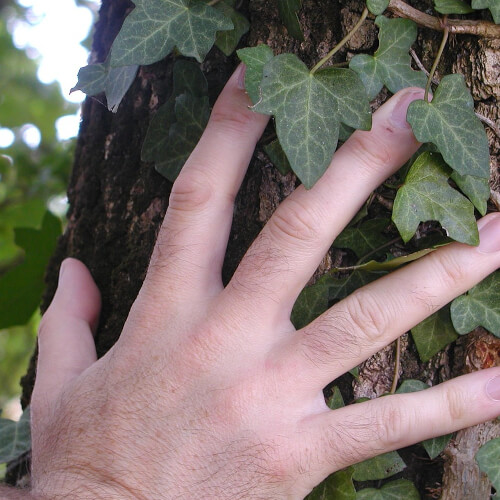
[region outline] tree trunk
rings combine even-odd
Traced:
[[[98,355],[102,356],[118,338],[130,308],[141,286],[157,233],[166,210],[171,184],[159,175],[150,164],[140,162],[140,150],[151,117],[169,95],[173,59],[171,55],[164,61],[142,68],[116,114],[112,114],[95,98],[87,98],[83,108],[83,117],[68,194],[70,202],[69,224],[47,271],[47,286],[42,309],[46,309],[55,290],[60,262],[66,256],[77,257],[89,267],[102,293],[102,315],[96,338]],[[243,1],[241,7],[253,24],[245,42],[249,46],[266,42],[277,53],[294,51],[310,66],[327,53],[357,21],[365,3],[361,0],[304,0],[300,18],[306,41],[300,44],[289,37],[279,18],[275,2],[263,0]],[[292,175],[281,176],[258,146],[238,197],[224,270],[224,280],[228,280],[245,251],[281,200],[294,189],[296,182]],[[499,123],[498,99],[500,95],[499,41],[479,41],[476,37],[452,37],[439,68],[438,77],[450,72],[464,73],[476,100],[477,110]],[[458,493],[465,476],[450,473],[459,453],[446,453],[444,458],[429,462],[421,448],[415,447],[402,453],[409,466],[403,475],[415,481],[424,498],[436,498],[443,484],[442,473],[446,469],[445,488]],[[462,341],[424,365],[420,363],[411,339],[405,336],[401,345],[402,362],[400,376],[404,378],[419,378],[435,384],[464,370],[465,349]],[[393,379],[393,346],[389,346],[361,366],[359,379],[353,387],[351,377],[339,382],[352,397],[373,397],[388,391]],[[134,5],[127,0],[103,0],[93,45],[92,62],[104,60],[125,16]],[[226,57],[214,48],[203,65],[213,101],[237,63],[237,57]],[[377,43],[377,32],[371,17],[338,56],[337,62],[356,53],[374,51]],[[414,50],[426,68],[430,68],[442,34],[421,28]],[[493,187],[500,203],[499,159],[500,139],[489,130],[492,158]],[[488,500],[489,484],[481,489],[470,486],[474,494],[456,494],[444,498]],[[23,380],[23,405],[28,404],[35,374],[33,358],[29,372]],[[468,431],[468,442],[477,440],[477,434],[498,435],[498,425],[492,430],[492,424],[485,424],[477,431]],[[326,256],[321,268],[322,272],[343,256],[339,252]],[[431,4],[430,0],[407,2],[426,11]],[[484,478],[476,474],[466,481],[484,482]],[[384,91],[373,107],[378,107],[388,94]],[[471,454],[466,461],[474,462]]]

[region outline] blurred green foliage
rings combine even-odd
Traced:
[[[37,61],[29,57],[25,51],[16,48],[9,30],[17,20],[29,20],[26,10],[12,1],[0,2],[0,131],[13,137],[12,145],[0,144],[0,289],[8,284],[17,292],[10,297],[8,309],[4,306],[0,326],[17,322],[5,316],[22,318],[25,323],[0,330],[0,408],[11,398],[20,392],[19,380],[26,370],[29,359],[34,348],[39,317],[37,309],[41,294],[41,282],[49,254],[53,250],[58,233],[54,228],[61,223],[41,224],[47,216],[47,209],[54,196],[64,197],[74,149],[74,141],[57,141],[55,122],[59,117],[75,113],[79,105],[63,100],[58,83],[48,85],[40,83],[37,78]],[[36,257],[30,260],[27,250],[18,244],[20,235],[37,235],[39,247],[32,254]],[[41,140],[38,145],[26,139],[26,130],[37,128]],[[20,281],[19,270],[24,267],[27,271]],[[4,312],[10,308],[16,309],[15,314]],[[29,287],[31,277],[37,286]],[[19,290],[24,283],[26,294]]]

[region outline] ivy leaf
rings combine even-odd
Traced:
[[[436,145],[447,164],[461,175],[472,175],[478,177],[489,178],[490,169],[489,164],[489,149],[487,137],[484,128],[474,112],[474,102],[466,86],[462,75],[452,74],[443,77],[430,103],[423,100],[416,100],[409,105],[407,119],[410,124],[417,139],[421,142],[431,142]]]
[[[434,7],[436,11],[442,14],[467,14],[473,12],[472,8],[462,0],[434,0]]]
[[[332,395],[328,398],[327,405],[329,408],[333,410],[341,408],[345,406],[345,404],[341,393],[338,387],[336,385],[333,389],[333,391]]]
[[[400,394],[418,392],[426,389],[429,387],[426,383],[416,379],[405,379],[401,384],[396,391],[396,394]]]
[[[472,5],[471,5],[473,9],[484,9],[489,8],[495,23],[500,25],[500,2],[497,0],[472,0]]]
[[[356,254],[358,258],[362,257],[378,249],[389,241],[390,237],[382,233],[389,226],[390,222],[388,219],[372,219],[363,223],[358,227],[348,227],[337,237],[332,246],[338,248],[349,248]],[[383,249],[373,254],[376,257],[382,251],[383,256]]]
[[[0,418],[0,463],[5,463],[15,459],[24,453],[30,450],[31,446],[30,421],[30,408],[26,408],[18,422],[8,419]]]
[[[350,467],[349,468],[338,471],[331,475],[316,487],[313,490],[306,498],[306,500],[356,500],[356,491],[353,484],[352,477],[354,468]]]
[[[232,21],[221,12],[213,7],[199,0],[135,0],[136,7],[127,17],[112,46],[111,53],[111,66],[116,67],[136,64],[143,65],[151,64],[162,59],[176,47],[182,55],[196,58],[199,62],[203,61],[206,55],[215,42],[217,31],[232,30],[234,27]]]
[[[43,219],[41,229],[25,228],[15,228],[15,243],[25,251],[25,259],[21,264],[0,277],[0,329],[26,324],[39,305],[45,284],[44,277],[47,264],[55,249],[58,237],[61,233],[61,221],[49,212],[46,212]]]
[[[208,85],[205,77],[198,64],[191,61],[183,60],[179,60],[174,64],[173,73],[173,90],[168,100],[158,110],[151,120],[143,145],[141,153],[141,160],[146,161],[163,162],[169,155],[169,132],[170,128],[176,121],[175,106],[176,98],[183,94],[188,94],[197,97],[202,97],[208,95]]]
[[[378,16],[374,22],[379,28],[379,47],[373,56],[365,54],[355,55],[348,66],[359,74],[366,88],[370,100],[376,97],[384,85],[393,93],[410,86],[425,87],[426,83],[426,75],[420,71],[416,71],[411,68],[411,59],[409,53],[409,49],[416,39],[417,35],[417,27],[413,21],[406,19],[389,19],[383,16]]]
[[[277,135],[294,171],[306,188],[311,188],[328,167],[337,145],[340,122],[366,130],[371,127],[371,115],[368,101],[362,82],[354,72],[347,69],[327,68],[311,73],[300,59],[292,54],[282,54],[271,59],[264,68],[262,84],[262,99],[255,105],[254,110],[266,114],[273,114],[276,119]]]
[[[367,0],[366,4],[368,9],[373,15],[377,16],[383,13],[387,8],[389,4],[389,0]]]
[[[182,94],[175,99],[175,110],[176,122],[172,124],[169,130],[167,142],[165,146],[167,153],[166,157],[161,161],[157,161],[155,167],[158,172],[172,182],[174,182],[186,161],[200,139],[203,132],[208,122],[210,111],[208,96],[196,97],[190,94]]]
[[[264,150],[269,157],[271,161],[274,165],[279,171],[282,175],[286,175],[291,171],[291,167],[287,157],[281,145],[277,139],[264,146]]]
[[[488,179],[469,175],[461,175],[457,172],[453,172],[450,178],[454,181],[463,193],[467,196],[481,214],[485,216],[487,208],[487,202],[490,196],[490,191]]]
[[[296,301],[292,310],[291,320],[296,329],[302,328],[311,322],[322,313],[328,309],[329,301],[329,292],[332,279],[328,274],[320,278],[316,283],[303,289]]]
[[[451,173],[439,154],[426,152],[419,156],[406,176],[405,182],[398,192],[395,199],[392,218],[405,242],[409,241],[415,233],[420,222],[431,220],[439,221],[450,237],[457,241],[473,245],[479,245],[479,237],[472,204],[462,195],[448,184],[448,179]]]
[[[273,52],[270,47],[264,44],[261,44],[255,47],[241,49],[236,52],[241,61],[246,64],[245,83],[245,88],[253,103],[255,104],[259,101],[261,96],[260,87],[263,75],[263,71],[265,66],[274,56]]]
[[[288,31],[289,35],[300,41],[304,41],[303,33],[302,32],[297,14],[297,11],[301,9],[302,4],[302,0],[278,0],[278,8],[280,16]]]
[[[329,300],[336,301],[343,299],[359,288],[370,283],[386,273],[374,272],[363,272],[355,269],[348,277],[337,279],[330,277],[329,286]]]
[[[235,50],[242,36],[247,33],[250,27],[250,23],[245,16],[233,8],[235,1],[226,0],[216,4],[214,7],[232,21],[234,29],[217,32],[215,45],[227,56],[231,55]]]
[[[500,500],[500,469],[499,465],[500,461],[500,437],[489,441],[482,446],[478,451],[475,456],[477,462],[481,471],[485,473],[495,489],[497,493],[491,500]]]
[[[466,293],[453,301],[451,307],[451,318],[456,331],[461,334],[466,334],[473,330],[478,326],[482,326],[498,337],[500,337],[500,271],[496,271]]]
[[[126,66],[115,68],[110,67],[108,58],[105,63],[92,64],[81,68],[78,73],[78,82],[70,91],[70,93],[79,90],[90,96],[104,92],[106,97],[108,109],[115,113],[121,101],[133,82],[137,73],[138,67],[137,65]]]
[[[459,338],[451,321],[449,305],[441,309],[430,316],[411,329],[412,336],[416,346],[420,358],[422,362],[427,362],[437,353],[449,344]]]
[[[390,477],[405,469],[406,465],[400,456],[396,451],[391,451],[356,464],[352,467],[354,468],[353,479],[357,481],[363,481],[383,479]]]
[[[356,500],[420,500],[420,496],[415,486],[411,481],[404,479],[399,479],[386,484],[379,489],[373,488],[368,488],[358,491],[356,496]]]

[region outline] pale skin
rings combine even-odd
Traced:
[[[58,290],[40,326],[37,379],[32,400],[32,492],[1,491],[5,498],[74,499],[300,499],[330,473],[375,455],[500,416],[500,368],[493,368],[457,378],[422,392],[385,397],[333,411],[326,406],[322,391],[325,385],[358,364],[500,267],[500,215],[492,213],[479,221],[481,242],[478,248],[454,243],[353,293],[299,332],[289,322],[292,305],[334,240],[372,192],[417,150],[419,146],[405,120],[408,103],[423,96],[423,90],[407,89],[395,95],[375,113],[371,132],[357,131],[336,153],[328,170],[310,191],[299,188],[283,202],[250,248],[227,287],[223,287],[220,274],[232,218],[233,203],[249,161],[268,118],[250,111],[238,69],[217,101],[209,125],[173,187],[169,207],[142,288],[130,312],[119,341],[107,355],[97,361],[92,334],[98,325],[100,294],[86,266],[72,258],[62,264]]]

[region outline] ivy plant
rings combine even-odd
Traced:
[[[384,87],[390,94],[410,86],[426,87],[424,98],[409,105],[407,120],[423,147],[398,174],[399,182],[383,185],[394,201],[390,215],[369,219],[369,207],[375,193],[348,228],[332,244],[353,260],[353,266],[332,269],[300,294],[292,313],[292,321],[298,329],[358,288],[399,267],[416,260],[453,240],[471,245],[480,243],[474,213],[486,214],[489,195],[489,153],[486,133],[474,110],[474,102],[461,74],[444,75],[436,86],[433,82],[436,67],[447,44],[448,35],[461,21],[455,18],[450,25],[441,15],[466,15],[481,9],[494,20],[473,24],[463,23],[459,30],[470,34],[499,33],[500,5],[499,0],[434,0],[434,27],[444,32],[434,63],[428,74],[411,63],[410,50],[417,37],[421,12],[409,19],[390,16],[398,12],[388,0],[369,0],[357,23],[334,48],[309,68],[295,53],[274,54],[269,46],[244,47],[242,38],[251,26],[234,0],[134,0],[135,8],[128,14],[106,60],[81,69],[76,87],[91,95],[104,93],[109,108],[115,112],[141,65],[150,65],[168,56],[175,59],[169,97],[153,117],[142,148],[142,160],[150,163],[170,181],[174,181],[205,127],[210,111],[208,86],[200,64],[214,46],[228,57],[235,51],[246,66],[245,84],[254,111],[274,116],[275,134],[262,147],[283,175],[293,172],[306,188],[311,188],[323,175],[339,142],[346,140],[353,131],[371,129],[371,102]],[[500,272],[495,273],[464,295],[410,330],[421,361],[426,362],[461,335],[481,326],[500,337]],[[415,485],[404,479],[393,480],[377,488],[359,488],[357,481],[386,479],[406,468],[398,452],[390,452],[334,474],[311,492],[309,499],[419,499]],[[375,16],[379,47],[374,53],[358,54],[348,60],[332,61],[369,16]],[[287,36],[299,43],[307,38],[301,27],[302,0],[275,0]],[[478,452],[477,460],[498,487],[498,443]],[[447,436],[422,443],[431,460],[440,454],[451,437]],[[404,381],[397,390],[394,382],[392,392],[411,392],[428,387],[420,381]],[[437,238],[421,238],[421,223],[432,224],[441,235]],[[327,404],[333,409],[345,404],[337,388]]]

